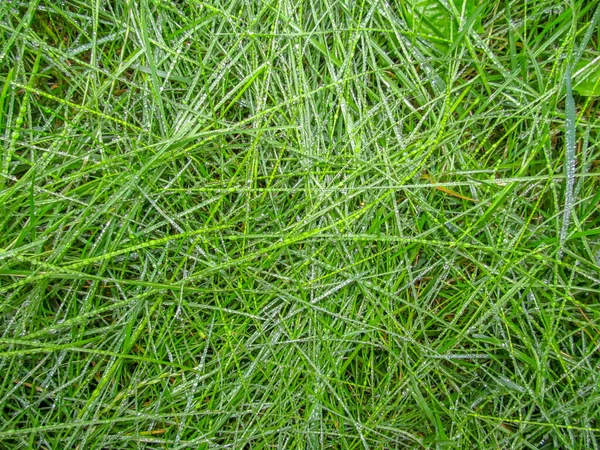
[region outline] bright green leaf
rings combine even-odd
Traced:
[[[582,74],[574,80],[575,84],[573,90],[583,96],[596,96],[600,95],[600,63],[595,63]],[[575,72],[590,64],[591,60],[581,60],[577,63]]]
[[[455,40],[459,30],[459,23],[456,16],[444,5],[442,0],[406,0],[402,5],[404,16],[410,29],[418,36],[434,43],[439,48],[445,48]],[[459,13],[459,17],[463,10],[464,3],[464,16],[466,22],[475,12],[477,0],[451,0]],[[478,33],[483,31],[480,17],[476,17],[473,23],[473,27]]]

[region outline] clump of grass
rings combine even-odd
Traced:
[[[483,34],[451,8],[462,28],[450,45],[440,47],[411,32],[399,7],[384,2],[198,1],[28,1],[0,4],[0,202],[3,212],[0,216],[0,440],[4,448],[403,448],[467,448],[476,443],[488,448],[595,448],[600,432],[599,416],[600,256],[598,102],[577,94],[576,62],[597,57],[599,8],[592,2],[479,2]]]

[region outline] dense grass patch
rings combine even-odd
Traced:
[[[594,1],[515,1],[443,2],[450,35],[432,39],[397,1],[331,0],[114,0],[18,0],[0,2],[0,446],[4,448],[89,449],[162,448],[596,448],[600,433],[600,248],[599,105],[589,84],[599,65],[600,9]]]

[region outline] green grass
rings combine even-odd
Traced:
[[[452,6],[460,30],[448,43],[431,42],[408,25],[398,2],[354,0],[87,0],[12,0],[0,4],[0,448],[88,449],[435,448],[598,448],[600,437],[600,105],[596,98],[577,95],[577,86],[599,63],[600,7],[587,0],[478,1],[482,30]],[[573,71],[581,58],[594,63]]]

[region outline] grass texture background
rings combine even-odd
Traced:
[[[17,0],[0,2],[0,444],[2,448],[86,449],[341,448],[597,448],[600,435],[600,254],[599,105],[596,98],[577,94],[577,85],[599,65],[600,10],[596,2],[581,0],[482,1],[466,9],[458,2],[441,2],[456,31],[440,45],[410,26],[398,1],[184,0]]]

